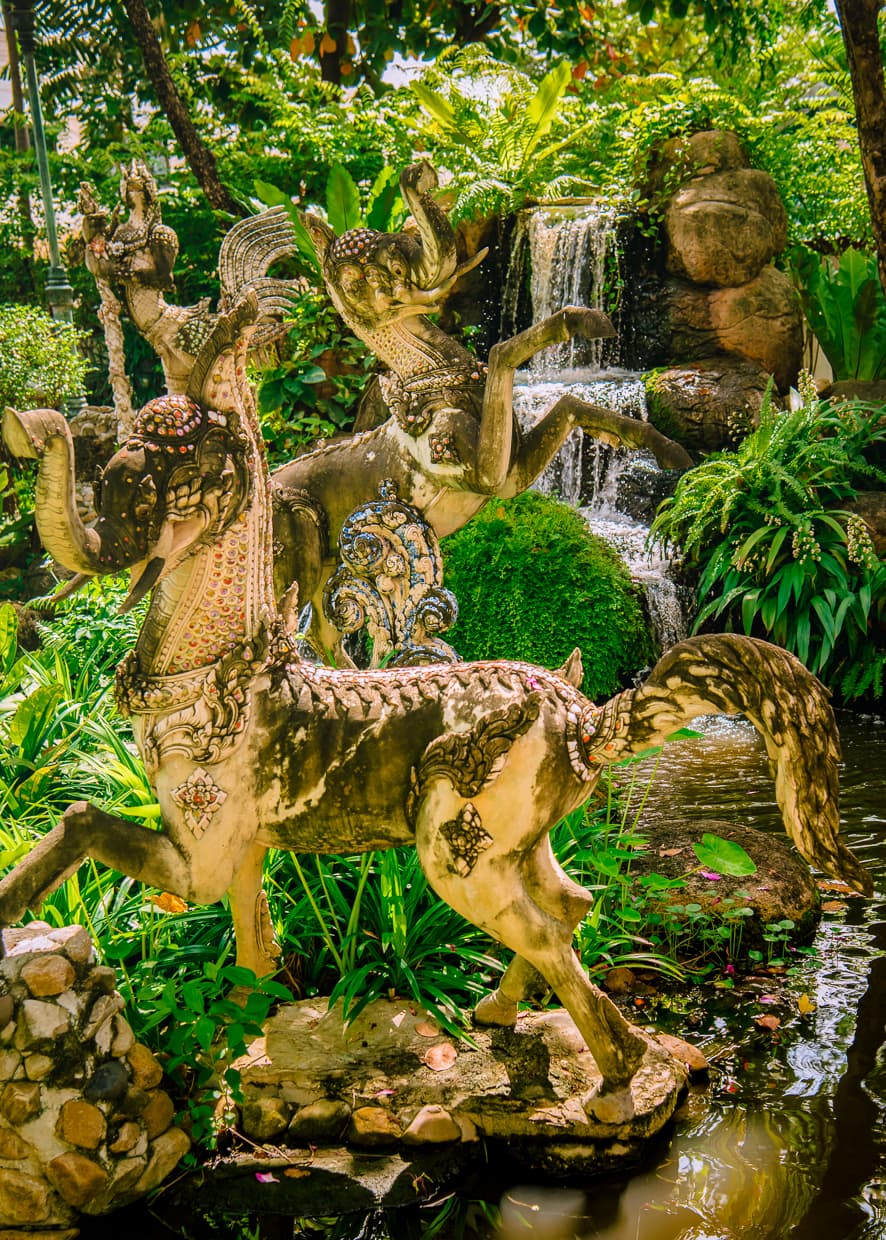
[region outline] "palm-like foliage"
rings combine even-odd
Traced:
[[[551,199],[577,185],[576,177],[555,179],[554,158],[590,126],[568,126],[565,122],[564,96],[573,79],[569,64],[561,62],[537,84],[525,74],[491,61],[478,47],[440,56],[436,69],[410,85],[427,118],[417,125],[425,138],[434,144],[439,162],[455,171],[456,201],[452,215],[456,218],[511,211],[519,207],[528,196]]]
[[[793,651],[819,675],[849,698],[868,692],[881,695],[886,654],[882,638],[886,613],[886,564],[875,554],[865,522],[844,508],[860,490],[886,481],[881,465],[886,426],[882,411],[861,404],[821,405],[810,390],[800,408],[783,414],[765,402],[759,427],[733,452],[715,454],[681,479],[674,497],[663,504],[653,526],[652,536],[679,545],[689,560],[700,568],[698,629],[709,617],[739,625],[747,634],[759,633]]]

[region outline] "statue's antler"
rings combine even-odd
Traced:
[[[763,737],[774,774],[776,798],[788,833],[802,855],[819,869],[843,880],[865,894],[872,894],[872,880],[839,837],[838,760],[837,727],[825,687],[792,655],[776,645],[736,635],[712,635],[692,638],[673,647],[659,662],[641,688],[622,693],[604,705],[586,752],[591,761],[611,763],[660,743],[689,719],[708,712],[744,713]]]

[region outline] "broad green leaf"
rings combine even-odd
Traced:
[[[4,676],[9,672],[15,661],[17,649],[18,619],[14,607],[9,603],[4,603],[0,609],[0,668]]]
[[[548,73],[540,84],[527,109],[526,124],[520,128],[523,141],[520,164],[521,168],[533,153],[541,140],[549,130],[555,119],[563,96],[572,79],[571,68],[565,60]]]
[[[357,227],[362,223],[362,215],[358,188],[353,179],[342,164],[336,164],[331,168],[327,182],[326,197],[327,212],[330,225],[338,235]]]
[[[19,746],[24,755],[34,756],[41,742],[46,739],[45,734],[49,724],[63,695],[63,688],[59,684],[41,685],[20,703],[9,725],[9,737],[12,744]]]
[[[693,851],[701,864],[715,872],[732,877],[745,877],[755,874],[757,870],[756,864],[744,849],[738,844],[713,834],[705,833],[700,843],[693,843]]]

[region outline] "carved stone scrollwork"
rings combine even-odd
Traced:
[[[438,635],[450,628],[457,616],[457,603],[453,593],[442,586],[442,561],[435,533],[418,511],[398,499],[396,485],[388,479],[379,485],[379,498],[358,507],[344,523],[339,539],[341,562],[327,584],[323,598],[324,611],[330,622],[346,635],[365,629],[373,642],[372,665],[404,666],[461,661],[456,651]]]

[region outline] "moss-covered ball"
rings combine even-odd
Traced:
[[[507,501],[494,500],[466,526],[443,541],[444,584],[456,594],[460,616],[446,638],[465,659],[508,658],[526,660],[551,669],[561,664],[576,646],[581,647],[585,672],[583,691],[593,698],[606,698],[630,681],[632,674],[652,661],[653,647],[639,591],[619,557],[605,541],[591,533],[580,516],[569,506],[533,491]]]

